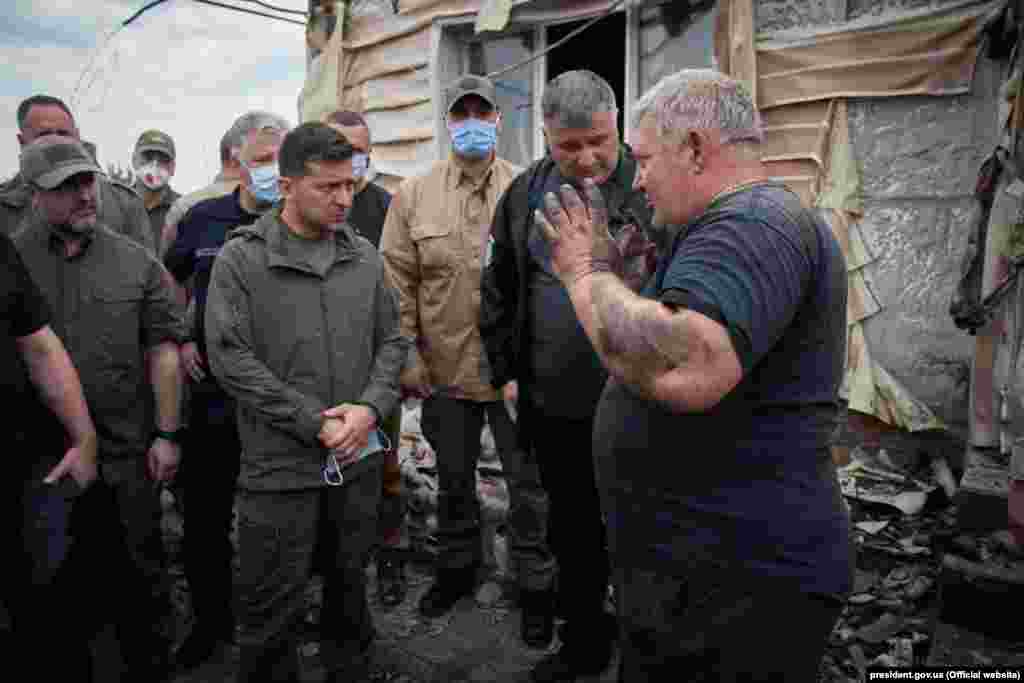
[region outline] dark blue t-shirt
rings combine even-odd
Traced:
[[[595,416],[594,452],[615,561],[681,575],[700,567],[722,568],[753,576],[780,578],[806,592],[841,595],[851,589],[852,561],[849,526],[828,448],[835,425],[845,349],[846,271],[842,253],[829,228],[780,185],[763,183],[729,195],[684,230],[661,263],[644,295],[698,311],[727,327],[744,372],[741,381],[715,408],[700,414],[671,413],[610,378]]]
[[[177,238],[165,257],[165,265],[178,282],[184,282],[194,274],[195,320],[194,338],[205,360],[206,354],[204,317],[208,290],[214,261],[225,241],[227,234],[236,227],[253,224],[260,215],[246,211],[240,204],[240,189],[236,188],[231,194],[202,201],[192,207],[179,224]]]

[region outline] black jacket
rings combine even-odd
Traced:
[[[529,445],[530,380],[529,369],[530,350],[527,346],[527,336],[530,265],[527,244],[533,221],[533,211],[541,205],[543,189],[558,169],[549,155],[530,166],[515,179],[499,200],[493,220],[486,264],[482,276],[479,327],[492,372],[491,383],[495,388],[500,388],[509,381],[515,380],[519,383],[518,420],[520,445],[525,448]],[[616,217],[630,212],[642,228],[647,229],[650,223],[651,213],[643,193],[631,189],[637,166],[630,147],[623,145],[619,166],[608,181],[601,186],[613,223]]]

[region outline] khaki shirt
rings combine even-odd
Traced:
[[[495,208],[502,194],[522,169],[498,157],[476,182],[465,174],[455,159],[451,157],[434,165],[426,174],[405,180],[392,199],[382,233],[381,253],[399,297],[401,332],[415,342],[434,391],[447,396],[479,401],[499,400],[499,394],[490,384],[490,372],[478,327],[482,267]]]

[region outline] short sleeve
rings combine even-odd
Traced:
[[[0,267],[5,273],[4,277],[10,284],[9,307],[5,314],[8,318],[9,329],[12,337],[23,337],[35,333],[50,322],[51,314],[45,299],[33,280],[11,240],[6,236],[0,236]]]
[[[692,232],[682,242],[666,270],[659,299],[665,303],[695,310],[726,327],[744,371],[748,372],[778,341],[797,313],[810,279],[811,263],[800,241],[799,226],[787,223],[776,225],[737,212],[724,215]]]
[[[182,343],[188,337],[183,307],[176,301],[171,288],[170,273],[153,257],[146,271],[145,294],[142,323],[145,346],[149,348],[165,342]]]

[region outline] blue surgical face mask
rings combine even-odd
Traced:
[[[248,171],[251,179],[250,191],[254,198],[261,203],[270,204],[276,203],[280,198],[279,180],[280,176],[278,165],[275,163],[252,167],[242,162]]]
[[[352,159],[353,175],[358,179],[364,178],[367,174],[369,166],[369,155],[367,154],[357,152],[353,154]]]
[[[471,159],[481,159],[489,155],[495,149],[497,137],[497,123],[485,121],[473,118],[469,118],[457,123],[449,123],[448,127],[455,152],[460,156]]]

